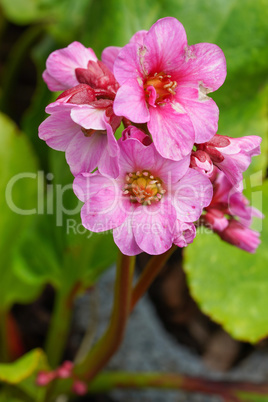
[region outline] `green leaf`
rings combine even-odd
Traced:
[[[258,228],[261,232],[262,243],[257,250],[256,254],[250,254],[224,242],[217,235],[210,233],[198,234],[193,244],[185,249],[185,267],[191,293],[203,312],[222,325],[234,338],[245,341],[256,342],[268,334],[267,306],[268,302],[268,246],[267,242],[268,236],[268,181],[266,181],[259,196],[263,195],[263,211],[266,216],[263,222],[258,223]]]
[[[26,230],[32,222],[33,217],[37,212],[38,190],[36,177],[37,165],[35,156],[24,134],[19,131],[15,124],[2,114],[0,114],[0,167],[1,171],[0,194],[0,209],[1,213],[0,228],[0,253],[1,257],[0,270],[1,279],[0,284],[0,305],[2,310],[7,309],[13,302],[27,302],[37,295],[38,289],[28,286],[24,287],[24,284],[16,274],[13,264],[13,253]]]
[[[37,373],[43,370],[48,371],[49,369],[46,356],[41,349],[34,349],[23,356],[14,362],[10,363],[0,364],[0,382],[4,383],[4,384],[16,386],[17,388],[37,402],[43,399],[45,389],[37,386],[35,382]],[[14,400],[8,399],[12,402]],[[0,402],[1,400],[1,394],[0,396]],[[3,402],[5,400],[2,398]]]
[[[40,370],[47,370],[48,366],[44,352],[40,349],[34,349],[17,360],[12,363],[0,363],[0,381],[6,383],[15,385],[21,382],[29,377],[34,373]]]

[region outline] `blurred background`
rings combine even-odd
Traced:
[[[82,227],[79,212],[81,206],[72,192],[73,179],[63,153],[52,150],[38,138],[38,126],[46,118],[45,107],[57,97],[49,92],[42,79],[46,59],[52,51],[65,47],[73,41],[78,41],[93,49],[98,57],[106,46],[124,46],[137,30],[148,29],[157,19],[167,16],[177,17],[184,25],[190,45],[201,42],[215,43],[224,51],[227,62],[227,79],[223,86],[212,96],[220,108],[219,134],[236,137],[256,134],[263,138],[261,156],[253,158],[253,163],[245,175],[245,193],[255,207],[267,212],[268,192],[266,183],[268,115],[267,106],[268,84],[268,5],[266,0],[201,0],[0,0],[0,145],[0,314],[1,328],[14,334],[14,341],[9,341],[9,357],[2,346],[0,352],[1,361],[13,359],[36,347],[45,347],[50,355],[45,339],[53,306],[59,305],[65,296],[72,293],[77,321],[69,311],[62,319],[67,324],[72,322],[76,329],[68,337],[64,358],[72,358],[83,333],[86,329],[88,319],[81,312],[93,297],[91,292],[102,273],[115,262],[117,253],[111,235],[96,235],[88,232]],[[149,309],[161,331],[193,353],[193,359],[202,358],[212,371],[228,371],[257,349],[266,350],[266,340],[251,346],[268,335],[268,275],[267,220],[254,222],[255,228],[262,233],[262,244],[254,256],[225,244],[213,235],[200,234],[195,243],[182,252],[178,250],[150,290],[145,309]],[[148,256],[143,255],[138,258],[138,270],[142,267]],[[126,399],[143,401],[152,400],[141,396]],[[107,273],[100,288],[104,287],[109,277]],[[105,301],[100,295],[100,311]],[[198,366],[198,360],[194,360],[192,367]],[[104,311],[100,316],[109,319]]]

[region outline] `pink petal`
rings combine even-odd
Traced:
[[[229,139],[230,143],[229,145],[223,148],[219,149],[222,153],[227,155],[236,154],[240,152],[241,151],[245,154],[249,155],[250,157],[255,156],[260,154],[260,144],[262,140],[262,138],[258,136],[252,135],[253,136],[248,136],[237,138],[226,137]]]
[[[137,31],[131,38],[129,42],[130,43],[138,43],[139,45],[143,45],[144,39],[148,31],[144,30],[139,30],[141,31]]]
[[[129,80],[137,79],[138,77],[143,78],[143,72],[140,60],[141,47],[136,43],[132,43],[123,47],[119,53],[114,63],[114,67],[113,71],[116,79],[121,86],[125,82]]]
[[[174,236],[173,243],[179,247],[185,247],[189,244],[192,243],[196,235],[196,229],[194,225],[195,224],[182,222],[181,223],[178,219],[176,222],[176,228]]]
[[[182,87],[177,90],[176,97],[183,106],[190,118],[192,122],[194,128],[195,134],[195,143],[203,143],[209,140],[216,134],[218,127],[219,110],[215,102],[210,98],[206,96],[200,96],[197,89],[192,88],[188,87]]]
[[[114,135],[113,131],[110,125],[106,123],[105,123],[107,131],[107,143],[103,150],[102,154],[98,163],[98,168],[100,172],[104,175],[106,175],[114,178],[118,177],[119,173],[119,147]]]
[[[170,203],[168,198],[161,200],[159,203],[148,206],[140,206],[135,212],[135,216],[133,219],[133,230],[136,241],[139,247],[148,254],[155,255],[161,254],[168,250],[172,246],[173,238],[174,223],[176,219],[176,214],[175,210]]]
[[[229,225],[223,232],[218,233],[223,240],[232,244],[239,248],[254,254],[256,250],[260,243],[260,239],[259,238],[260,234],[256,231],[244,226],[237,221],[231,219]]]
[[[91,105],[78,105],[74,107],[73,107],[71,111],[71,117],[74,122],[78,124],[82,127],[86,129],[102,130],[106,130],[106,125],[105,127],[104,119],[105,109],[98,109]]]
[[[131,138],[134,139],[138,139],[142,144],[147,146],[151,144],[152,142],[151,137],[148,135],[143,131],[134,126],[130,125],[122,132],[122,140],[124,141]]]
[[[45,70],[42,74],[43,81],[46,83],[50,91],[60,91],[65,89],[65,88],[61,82],[60,82],[48,73],[48,70]],[[76,82],[75,86],[77,84],[77,80]]]
[[[246,170],[251,162],[251,158],[248,156],[241,153],[239,153],[232,156],[225,156],[223,161],[219,163],[214,162],[214,163],[220,170],[224,172],[227,177],[232,184],[235,185],[238,183],[242,182],[243,178],[242,172]]]
[[[46,64],[47,69],[43,75],[43,77],[48,86],[51,91],[65,90],[74,86],[78,84],[75,74],[75,68],[86,68],[89,60],[97,61],[97,58],[95,54],[92,49],[84,47],[81,43],[77,42],[72,42],[68,47],[52,52],[48,58]]]
[[[121,226],[118,227],[113,230],[113,234],[114,240],[116,244],[119,248],[122,253],[130,256],[140,254],[143,250],[138,246],[133,233],[132,224],[133,216],[130,215],[124,222]]]
[[[115,60],[119,53],[121,49],[121,47],[111,46],[110,47],[106,47],[103,51],[101,57],[102,62],[109,68],[112,73],[113,71],[113,69]]]
[[[213,208],[209,208],[208,212],[204,215],[204,219],[207,227],[207,224],[212,230],[217,231],[217,232],[222,231],[227,227],[229,223],[227,218],[225,217],[223,212]]]
[[[143,85],[140,85],[137,80],[131,80],[126,83],[120,87],[116,95],[114,103],[114,113],[118,116],[123,116],[132,121],[136,123],[144,123],[149,121],[150,116],[147,104],[145,99],[145,95]]]
[[[190,162],[190,154],[184,157],[180,161],[175,161],[164,158],[155,150],[155,161],[152,167],[151,171],[156,172],[155,175],[161,178],[161,180],[167,185],[176,182],[183,177],[189,168]]]
[[[66,151],[66,160],[70,167],[72,174],[75,176],[80,173],[85,172],[91,172],[98,166],[100,158],[102,157],[103,152],[107,146],[107,136],[103,134],[96,132],[92,135],[90,137],[86,137],[80,129],[80,132],[77,136],[73,138],[68,147]]]
[[[80,126],[73,122],[70,116],[70,111],[65,110],[58,113],[54,113],[42,122],[39,128],[39,136],[42,140],[46,141],[47,145],[54,149],[61,151],[66,151],[71,141],[80,133],[82,134]]]
[[[88,192],[86,202],[82,208],[81,212],[82,224],[89,230],[96,232],[101,232],[115,228],[121,225],[127,217],[127,200],[123,199],[122,192],[118,185],[114,180],[107,178],[104,179],[99,173],[94,176],[80,176],[80,182],[75,181],[74,186],[74,190],[81,198],[81,188]],[[100,190],[90,195],[91,181],[93,177],[93,189],[95,189],[99,183]],[[78,182],[80,187],[77,190]]]
[[[118,142],[120,149],[120,153],[119,162],[121,171],[121,175],[126,176],[124,174],[138,171],[147,170],[152,171],[154,166],[156,153],[153,144],[146,146],[142,144],[139,140],[134,138],[129,139],[125,140],[120,139]]]
[[[155,108],[150,108],[150,120],[148,123],[148,128],[152,136],[156,148],[163,157],[174,160],[180,160],[191,152],[194,142],[194,128],[188,115],[182,111],[180,114],[179,109],[176,105],[173,105],[168,103],[164,106],[159,106]]]
[[[110,155],[114,157],[118,156],[119,154],[119,148],[118,143],[114,135],[113,129],[109,123],[108,124],[105,118],[104,123],[106,128],[107,134],[107,147]]]
[[[47,105],[45,109],[46,113],[51,114],[58,112],[69,111],[69,114],[74,105],[69,103],[66,103],[69,97],[65,97],[67,98],[63,98]]]
[[[212,185],[209,179],[204,175],[200,173],[193,169],[189,169],[183,178],[175,185],[173,185],[174,189],[173,198],[173,204],[176,210],[177,216],[178,219],[183,222],[193,222],[197,220],[200,216],[202,214],[203,208],[209,205],[212,199],[213,194],[213,190]]]
[[[74,178],[73,187],[73,191],[80,201],[85,202],[95,195],[104,188],[115,187],[117,186],[115,181],[111,178],[103,176],[97,171],[93,173],[82,173],[78,175]]]
[[[164,71],[167,74],[175,70],[176,71],[183,61],[184,49],[187,44],[186,34],[183,25],[176,19],[171,17],[167,17],[159,20],[152,26],[144,38],[144,47],[145,51],[144,58],[144,63],[143,63],[146,73],[151,73]]]
[[[223,83],[226,77],[226,60],[223,52],[217,45],[208,43],[201,43],[190,46],[185,49],[185,62],[180,68],[180,74],[182,82],[201,83],[210,92],[217,90]]]

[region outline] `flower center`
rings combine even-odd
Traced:
[[[163,189],[162,182],[159,178],[154,177],[148,170],[144,170],[140,172],[140,171],[129,173],[126,176],[126,183],[123,190],[123,194],[129,196],[131,202],[135,203],[139,203],[143,205],[151,205],[151,203],[160,201],[166,191]]]
[[[151,105],[152,98],[154,98],[154,103],[160,102],[171,95],[175,95],[175,90],[177,86],[177,82],[171,80],[171,76],[161,72],[157,73],[148,76],[146,81],[144,85],[145,94],[147,98],[147,100]]]

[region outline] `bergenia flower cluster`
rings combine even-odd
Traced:
[[[250,229],[252,216],[262,217],[260,213],[249,206],[242,192],[242,173],[248,168],[252,157],[259,154],[261,138],[255,135],[239,138],[232,138],[217,134],[219,114],[217,105],[208,94],[216,90],[223,84],[226,77],[226,62],[222,50],[214,44],[204,43],[188,46],[184,26],[176,18],[168,17],[159,20],[147,31],[138,31],[123,48],[110,46],[103,51],[102,60],[98,60],[93,50],[75,41],[64,49],[54,51],[48,58],[43,78],[51,91],[62,91],[56,101],[47,106],[46,111],[50,116],[39,126],[39,135],[51,148],[66,152],[66,159],[74,176],[74,192],[84,204],[81,211],[82,223],[89,231],[100,232],[112,230],[115,243],[125,255],[135,255],[144,251],[153,255],[164,253],[174,244],[182,248],[192,242],[196,235],[196,225],[207,225],[224,240],[250,252],[254,252],[259,243],[259,234]]]

